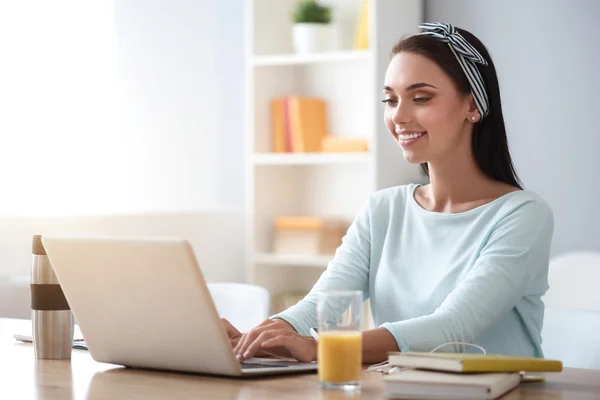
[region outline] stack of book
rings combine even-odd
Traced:
[[[272,121],[273,151],[278,153],[285,152],[301,153],[308,152],[316,152],[320,151],[322,139],[327,135],[327,112],[326,103],[323,99],[314,97],[307,97],[293,96],[291,97],[276,98],[272,102]]]
[[[274,152],[278,153],[343,152],[366,152],[368,148],[368,140],[358,138],[346,138],[333,136],[328,133],[327,104],[323,99],[316,97],[291,96],[272,99],[271,107],[272,127],[272,147]]]
[[[391,398],[469,399],[495,399],[518,386],[522,379],[522,372],[559,372],[563,370],[561,361],[535,358],[496,355],[452,353],[424,353],[406,352],[404,353],[390,353],[388,360],[389,365],[399,367],[399,372],[392,373],[384,378],[386,397]]]
[[[274,235],[273,252],[281,254],[316,255],[333,255],[341,243],[344,236],[349,226],[346,220],[328,219],[316,217],[298,216],[280,216],[274,222]]]

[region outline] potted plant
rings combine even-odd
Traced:
[[[322,4],[315,0],[301,0],[298,4],[293,14],[293,23],[292,34],[295,51],[299,53],[305,53],[325,51],[330,50],[332,40],[331,13],[331,8]]]

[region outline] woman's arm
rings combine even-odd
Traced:
[[[553,216],[548,206],[539,202],[530,202],[522,205],[499,221],[491,232],[474,265],[465,276],[461,282],[432,314],[403,321],[385,323],[381,326],[392,332],[401,351],[429,351],[436,346],[450,342],[471,342],[489,329],[512,310],[523,297],[529,294],[540,295],[547,289],[546,278],[551,240],[553,232]],[[527,293],[530,287],[535,287],[535,293]]]
[[[257,356],[264,356],[270,354],[285,357],[291,357],[303,362],[313,361],[317,359],[317,342],[311,337],[299,335],[293,327],[283,320],[267,320],[246,334],[244,340],[248,340],[248,344],[245,348],[241,342],[236,342],[234,351],[240,361]],[[395,338],[387,329],[378,328],[363,332],[362,345],[362,355],[363,363],[372,364],[387,360],[388,352],[399,350]],[[241,334],[225,321],[232,343],[240,338]]]
[[[321,292],[328,290],[361,290],[365,299],[368,298],[370,258],[371,251],[370,208],[371,199],[369,199],[348,230],[332,261],[308,295],[296,305],[281,313],[274,315],[257,327],[246,333],[239,340],[234,350],[239,359],[243,360],[253,356],[261,349],[274,349],[284,353],[283,347],[300,346],[303,360],[312,357],[316,358],[316,343],[310,338],[309,329],[318,326],[317,322],[316,305]],[[275,340],[278,331],[283,338]],[[302,337],[307,340],[298,340]]]
[[[325,271],[306,297],[293,307],[271,317],[273,319],[277,318],[285,320],[298,332],[308,337],[310,328],[317,327],[317,320],[316,307],[318,298],[323,291],[332,290],[361,290],[365,300],[369,295],[369,273],[371,253],[371,204],[374,199],[370,198],[368,202],[354,220],[343,239],[342,243]]]
[[[527,294],[527,289],[535,278],[543,280],[548,267],[549,249],[553,232],[553,219],[551,211],[545,204],[530,202],[521,206],[497,223],[474,265],[459,285],[432,314],[407,320],[383,323],[380,328],[363,332],[363,362],[370,363],[384,361],[389,351],[429,351],[434,347],[449,342],[471,342],[513,309],[521,298]],[[308,337],[308,329],[316,324],[316,306],[305,300],[301,310],[289,310],[280,316],[290,324],[288,336],[296,335],[305,339],[286,339],[288,348],[298,348],[316,359],[316,343]],[[263,343],[259,338],[253,348],[268,348],[279,342],[275,340]],[[343,270],[340,265],[340,269],[332,278],[334,283],[337,276],[343,276]],[[542,281],[537,289],[541,294],[546,288]],[[309,323],[300,323],[302,316],[309,316]],[[252,336],[251,342],[257,341],[258,336]],[[320,281],[321,285],[329,280]]]
[[[396,340],[389,330],[382,328],[377,328],[363,332],[362,345],[363,363],[368,364],[372,364],[387,361],[389,352],[397,352],[399,349]]]

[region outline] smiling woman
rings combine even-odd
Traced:
[[[472,153],[478,168],[490,178],[520,188],[519,179],[515,171],[508,148],[507,137],[502,111],[498,80],[494,65],[486,48],[473,34],[458,28],[453,28],[454,36],[458,37],[460,49],[455,51],[442,34],[435,32],[437,24],[424,24],[428,29],[424,34],[412,36],[397,43],[392,50],[393,57],[387,74],[384,89],[386,107],[385,124],[405,148],[415,141],[399,135],[406,133],[411,134],[427,133],[423,126],[412,133],[399,112],[399,100],[404,99],[402,112],[415,112],[414,122],[421,121],[431,127],[432,133],[429,138],[433,142],[434,151],[444,151],[444,147],[458,139],[470,143]],[[391,88],[391,84],[400,85],[407,79],[414,80],[404,88]],[[457,57],[457,52],[470,54],[472,62],[463,61],[463,56]],[[422,160],[410,162],[421,162],[424,169],[428,173],[428,163]],[[418,80],[425,76],[430,80],[424,83]],[[404,154],[408,159],[415,154],[408,152]],[[442,136],[435,132],[446,132]],[[477,63],[483,67],[477,68]],[[405,111],[410,106],[415,107]]]
[[[266,350],[308,361],[317,358],[316,343],[308,333],[317,324],[316,303],[320,295],[327,290],[361,290],[370,301],[376,328],[362,333],[363,362],[385,361],[389,351],[431,351],[446,344],[459,344],[454,349],[461,352],[483,347],[488,353],[543,357],[540,336],[544,307],[541,297],[548,288],[547,278],[550,246],[554,228],[552,212],[544,200],[534,193],[521,188],[509,154],[495,69],[488,52],[480,41],[468,32],[448,24],[422,24],[423,32],[402,39],[394,46],[384,82],[384,123],[400,146],[407,161],[422,164],[430,177],[430,184],[399,186],[375,192],[356,218],[325,272],[307,296],[295,306],[271,318],[243,335],[232,327],[228,328],[240,361]],[[476,344],[465,349],[464,344]]]

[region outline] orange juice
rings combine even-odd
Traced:
[[[360,331],[325,331],[318,334],[318,367],[319,377],[321,382],[334,383],[353,382],[360,381],[362,358],[362,335]]]

